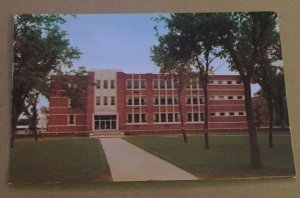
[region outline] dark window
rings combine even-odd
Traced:
[[[115,87],[115,81],[113,80],[111,80],[111,89],[114,89]]]
[[[172,105],[173,103],[172,98],[170,97],[167,98],[167,103],[168,105]]]
[[[237,84],[242,84],[242,81],[241,80],[237,80]]]
[[[199,114],[198,113],[194,113],[194,122],[198,122],[199,120]]]
[[[106,89],[108,88],[108,82],[109,81],[105,80],[103,82],[103,88]]]
[[[145,80],[141,80],[141,88],[144,89],[146,88],[146,84]]]
[[[234,112],[229,112],[230,117],[231,116],[234,116]]]
[[[227,81],[227,84],[232,84],[232,81]]]
[[[233,96],[228,96],[228,99],[231,100],[233,99]]]
[[[210,114],[211,116],[215,116],[215,112],[211,112]]]
[[[132,105],[132,98],[128,98],[127,103],[127,105]]]
[[[187,97],[187,101],[186,104],[191,104],[191,97]]]
[[[158,97],[155,97],[154,102],[155,105],[158,105],[159,104],[159,100]]]
[[[153,80],[153,88],[156,89],[158,88],[158,80]]]
[[[131,89],[132,87],[132,80],[127,80],[127,89]]]
[[[115,97],[113,95],[111,98],[111,105],[115,105]]]
[[[107,97],[105,96],[104,95],[104,100],[103,105],[108,105]]]
[[[188,122],[192,122],[192,114],[190,113],[186,114],[188,115]]]
[[[100,96],[97,96],[96,99],[96,105],[99,106],[100,104]]]
[[[225,116],[225,112],[220,112],[220,116]]]
[[[96,82],[96,88],[99,89],[101,88],[101,82],[102,81],[98,80]]]
[[[241,96],[237,96],[238,97],[236,98],[240,100],[244,98]]]
[[[128,114],[127,117],[127,123],[132,123],[132,114]]]
[[[155,114],[155,117],[154,122],[159,122],[159,114]]]
[[[244,115],[244,112],[239,112],[238,115]]]
[[[75,120],[74,115],[69,115],[69,123],[67,124],[71,124],[69,125],[74,124],[75,124]]]
[[[144,122],[142,123],[146,122],[146,115],[145,114],[141,114],[141,122]]]
[[[203,121],[205,120],[204,113],[200,113],[200,120]]]
[[[160,98],[160,103],[161,105],[165,105],[166,103],[165,98],[163,97]]]
[[[146,98],[142,97],[141,100],[141,105],[146,105]]]
[[[161,115],[161,122],[166,122],[166,115],[167,114],[163,113]]]
[[[197,97],[193,97],[193,104],[198,104],[198,98]]]
[[[172,113],[168,113],[168,122],[173,122],[173,114]]]
[[[139,80],[134,80],[134,89],[138,89],[139,87]]]
[[[164,80],[160,80],[160,88],[163,89],[165,88],[165,81]]]
[[[140,119],[139,118],[139,114],[134,114],[134,121],[135,123],[139,123]]]
[[[139,105],[139,99],[140,98],[136,97],[134,99],[134,105]]]
[[[169,89],[173,88],[172,87],[172,81],[171,80],[167,80],[166,82],[168,90]]]

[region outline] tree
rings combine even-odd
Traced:
[[[176,88],[178,99],[179,110],[180,114],[181,130],[183,136],[184,142],[187,142],[187,138],[184,124],[183,107],[182,94],[185,88],[186,83],[190,80],[191,69],[189,66],[189,57],[186,56],[185,51],[186,44],[181,38],[174,34],[170,33],[163,36],[158,36],[159,44],[155,45],[151,48],[151,58],[154,63],[160,68],[160,73],[170,73],[169,77],[173,78],[174,85]]]
[[[255,74],[255,68],[260,66],[259,61],[259,53],[261,53],[260,49],[270,41],[272,33],[276,27],[276,14],[272,12],[251,12],[247,13],[220,14],[220,21],[216,24],[219,31],[219,38],[224,50],[228,55],[227,59],[230,64],[231,69],[239,72],[242,81],[245,89],[245,105],[247,117],[251,161],[251,165],[255,168],[258,168],[262,167],[262,162],[257,137],[253,114],[251,94],[251,83]]]
[[[171,14],[170,18],[164,17],[159,18],[158,20],[165,22],[166,26],[169,31],[169,35],[173,35],[172,39],[175,41],[176,39],[181,41],[183,44],[176,46],[181,53],[175,54],[179,59],[182,55],[187,59],[190,66],[194,66],[194,70],[198,73],[199,81],[199,86],[203,88],[204,95],[205,113],[204,129],[205,141],[205,149],[209,149],[208,132],[208,124],[209,112],[208,105],[209,101],[208,92],[209,76],[212,72],[213,68],[210,64],[217,58],[222,58],[220,51],[217,49],[218,45],[217,39],[218,35],[213,26],[215,20],[217,15],[214,13],[208,13],[204,14]],[[162,39],[158,41],[162,43]]]
[[[11,148],[13,147],[16,124],[21,113],[26,110],[26,101],[33,90],[47,96],[48,92],[48,77],[50,72],[55,72],[60,71],[64,68],[72,68],[72,60],[80,58],[80,53],[77,48],[71,47],[65,31],[61,30],[60,25],[66,22],[61,15],[49,15],[24,14],[14,16],[14,40],[13,44],[14,50],[13,64],[12,68],[13,72],[12,108]]]
[[[274,75],[276,75],[278,67],[272,65],[277,61],[280,61],[282,58],[281,52],[281,48],[279,36],[279,32],[274,28],[267,32],[268,39],[258,50],[258,67],[255,67],[254,72],[254,82],[258,83],[263,91],[263,95],[267,102],[268,111],[269,125],[269,148],[273,149],[273,133],[274,113],[274,103],[273,105],[274,97],[273,89],[274,79]],[[274,19],[272,22],[276,28],[276,22]]]

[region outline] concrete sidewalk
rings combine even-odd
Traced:
[[[114,181],[138,181],[161,180],[197,180],[198,178],[187,172],[147,152],[135,146],[120,138],[100,138],[101,143],[105,153],[111,172]]]

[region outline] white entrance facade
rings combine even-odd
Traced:
[[[109,131],[118,131],[118,125],[117,102],[117,74],[118,70],[94,70],[94,77],[95,81],[94,92],[94,104],[93,127],[93,131],[98,131],[102,132]]]

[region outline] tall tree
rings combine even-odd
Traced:
[[[194,66],[194,71],[198,72],[199,82],[199,86],[203,88],[205,109],[204,112],[205,117],[204,121],[205,149],[209,149],[208,132],[208,124],[209,112],[208,105],[209,101],[208,92],[209,76],[212,72],[213,68],[211,64],[216,58],[222,57],[220,51],[217,47],[219,46],[217,41],[218,35],[213,27],[214,22],[215,20],[216,14],[212,13],[207,13],[205,14],[171,14],[169,18],[167,17],[162,17],[158,20],[164,21],[169,32],[169,34],[176,35],[173,38],[180,40],[184,43],[181,47],[177,46],[181,52],[185,57],[189,59],[190,66]]]
[[[251,12],[245,13],[221,14],[219,22],[214,25],[219,29],[220,37],[220,41],[225,51],[228,55],[228,59],[231,69],[238,71],[239,73],[245,89],[245,106],[246,110],[248,127],[251,163],[254,168],[258,168],[262,167],[262,164],[259,146],[258,144],[257,135],[253,114],[251,94],[251,83],[255,74],[255,68],[260,66],[259,61],[259,53],[261,53],[260,49],[270,41],[272,33],[276,27],[276,14],[272,12]]]
[[[25,101],[29,96],[31,91],[35,90],[44,95],[47,91],[48,76],[51,71],[57,72],[65,68],[72,68],[72,60],[80,58],[80,53],[78,49],[70,46],[69,40],[66,38],[68,34],[59,27],[65,22],[62,16],[58,15],[23,14],[14,16],[14,40],[13,45],[14,49],[13,66],[12,64],[13,75],[12,108],[11,147],[13,147],[15,130],[17,121],[21,113],[25,111]]]
[[[151,56],[152,60],[160,69],[160,73],[166,73],[170,74],[168,78],[173,77],[173,82],[177,92],[178,101],[180,116],[181,127],[181,131],[183,136],[184,142],[187,142],[187,138],[185,130],[185,122],[183,114],[183,104],[185,103],[184,99],[182,102],[183,94],[185,89],[185,85],[189,82],[191,75],[191,68],[189,67],[190,63],[189,58],[185,52],[186,44],[182,39],[175,34],[171,33],[163,36],[158,36],[159,44],[155,45],[151,48]]]
[[[279,37],[279,33],[275,27],[266,32],[268,39],[259,47],[258,52],[258,66],[254,70],[254,82],[258,83],[263,91],[263,95],[267,102],[268,111],[269,125],[269,148],[273,149],[273,137],[274,111],[274,103],[273,105],[274,98],[273,87],[274,81],[274,77],[276,74],[279,67],[273,66],[275,62],[281,61],[282,60],[280,40]],[[276,27],[276,20],[273,20],[271,25]]]

